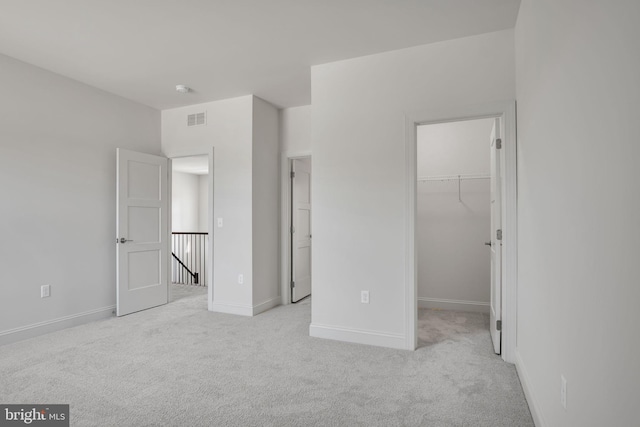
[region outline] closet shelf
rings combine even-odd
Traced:
[[[490,175],[444,175],[440,176],[432,176],[418,177],[417,180],[419,182],[442,181],[452,181],[473,180],[490,179]]]
[[[490,175],[445,175],[441,176],[418,177],[417,182],[444,181],[458,181],[458,198],[460,203],[462,203],[461,192],[461,181],[466,180],[476,180],[491,179]]]

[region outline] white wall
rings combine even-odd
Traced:
[[[278,179],[271,176],[270,169],[273,159],[268,150],[275,150],[277,169],[277,110],[252,95],[236,98],[162,111],[162,151],[169,157],[175,157],[205,154],[215,146],[213,174],[214,184],[213,198],[214,218],[223,218],[223,228],[214,228],[214,257],[213,310],[242,314],[254,314],[254,289],[264,286],[270,289],[270,277],[254,282],[254,263],[264,262],[253,257],[253,244],[270,246],[274,243],[254,237],[256,225],[270,224],[271,215],[279,215],[270,211],[273,207],[268,202],[254,201],[254,191],[272,192],[271,187],[275,187],[277,196]],[[203,126],[186,127],[186,115],[203,111],[207,112],[207,124]],[[265,135],[254,135],[254,120]],[[265,182],[254,183],[254,167],[256,172]],[[256,215],[264,215],[264,221],[253,222]],[[254,151],[263,158],[254,162]],[[239,273],[244,276],[243,284],[238,283]],[[275,138],[275,148],[271,141]],[[274,269],[277,275],[277,262]],[[264,239],[269,238],[266,231]],[[259,210],[254,209],[254,202]]]
[[[539,425],[570,426],[637,425],[640,390],[640,309],[640,271],[637,263],[640,258],[640,174],[639,169],[640,101],[640,56],[638,52],[640,3],[636,1],[587,2],[581,1],[523,0],[516,28],[518,118],[518,334],[517,342],[520,372],[536,416],[543,420]],[[563,373],[568,382],[568,401],[566,411],[560,404],[560,377]]]
[[[469,120],[418,126],[417,131],[417,173],[418,177],[425,175],[434,176],[456,175],[460,174],[479,175],[490,175],[490,134],[495,119],[490,119]]]
[[[488,312],[490,296],[490,249],[483,243],[490,240],[490,180],[462,180],[460,187],[461,203],[458,191],[458,181],[435,181],[417,182],[417,197],[418,294],[420,306],[433,308]],[[417,131],[417,177],[457,175],[489,175],[490,161],[489,137],[494,119],[485,119],[420,126]]]
[[[199,177],[198,175],[173,171],[172,176],[172,232],[191,232],[198,231],[200,210]]]
[[[314,173],[314,224],[312,334],[390,346],[406,347],[404,278],[405,272],[405,226],[407,200],[405,182],[404,113],[420,111],[430,108],[451,109],[455,107],[513,99],[515,95],[513,30],[480,35],[312,67],[312,142]],[[370,304],[360,304],[360,290],[370,290]]]
[[[160,112],[5,56],[0,55],[0,76],[4,84],[0,85],[0,231],[2,237],[0,245],[0,333],[87,312],[110,315],[115,301],[115,237],[116,147],[160,155]],[[82,316],[72,320],[26,331],[36,333],[94,317]],[[40,299],[40,285],[51,284],[51,298]],[[9,341],[20,334],[0,336],[2,342]]]
[[[223,219],[223,228],[214,228],[214,275],[213,300],[225,304],[243,306],[250,306],[252,296],[252,257],[251,248],[252,234],[251,221],[252,117],[252,96],[237,98],[166,110],[162,110],[162,150],[167,157],[176,157],[207,154],[215,145],[214,169],[208,173],[214,173],[214,217]],[[186,127],[186,115],[203,111],[207,112],[207,126]],[[240,273],[244,273],[244,285],[237,284],[237,278]]]
[[[296,155],[303,153],[309,153],[311,149],[311,105],[295,107],[280,110],[280,151]]]
[[[209,186],[209,175],[198,175],[198,226],[197,231],[202,232],[208,232],[208,202],[209,198],[208,194]]]
[[[208,227],[207,223],[208,215],[208,175],[201,175],[174,171],[172,175],[172,231],[177,232],[208,232]]]
[[[253,165],[252,174],[253,196],[252,200],[253,218],[253,274],[254,282],[253,305],[259,307],[264,304],[273,306],[280,303],[279,292],[279,233],[280,211],[279,168],[279,113],[277,108],[259,98],[254,97],[253,112]]]

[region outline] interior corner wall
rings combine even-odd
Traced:
[[[0,54],[0,75],[4,83],[0,87],[0,205],[0,269],[2,273],[0,289],[0,342],[8,342],[22,333],[37,333],[41,330],[50,330],[92,319],[96,314],[111,315],[115,301],[115,249],[116,147],[160,155],[160,112],[155,110]],[[40,299],[40,286],[51,284],[51,297]]]
[[[253,265],[253,306],[258,307],[255,312],[277,305],[280,301],[279,292],[279,233],[280,211],[279,168],[279,112],[277,108],[257,97],[253,97],[253,132],[252,181],[253,191],[252,195]]]
[[[172,189],[171,202],[172,206],[171,227],[171,232],[191,232],[198,231],[199,222],[200,200],[200,188],[198,175],[173,171],[172,174]],[[205,207],[207,206],[205,200]]]
[[[214,270],[213,297],[214,309],[248,314],[252,309],[252,280],[253,262],[251,249],[252,245],[252,140],[253,96],[242,97],[172,109],[162,110],[162,151],[168,157],[175,157],[208,154],[214,146],[214,169],[208,172],[214,174],[214,189],[213,193],[214,217],[223,219],[223,228],[214,228]],[[187,127],[187,114],[206,112],[206,125]],[[243,274],[244,278],[243,284],[238,283],[238,274]]]
[[[418,298],[420,307],[469,311],[489,312],[490,290],[490,249],[483,243],[490,240],[491,217],[490,206],[490,179],[473,180],[419,181],[417,185],[417,213],[416,218],[417,240]],[[488,177],[490,173],[490,136],[494,118],[419,126],[417,130],[417,178],[425,177],[478,175]]]
[[[288,108],[280,110],[280,151],[284,153],[288,153],[292,155],[306,154],[311,152],[311,105]]]
[[[517,364],[535,417],[544,426],[569,426],[637,425],[640,388],[640,341],[638,337],[640,289],[640,220],[640,171],[639,167],[640,100],[640,57],[638,53],[640,3],[636,1],[588,2],[577,0],[522,0],[516,28],[518,122],[518,292]],[[560,375],[567,379],[567,408],[560,404]]]
[[[395,51],[312,67],[312,145],[314,174],[313,185],[314,225],[312,335],[402,348],[406,347],[406,332],[405,293],[407,195],[405,169],[404,113],[438,109],[449,110],[453,108],[515,99],[514,42],[512,29]],[[370,304],[360,304],[360,290],[370,290]]]

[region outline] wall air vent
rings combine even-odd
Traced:
[[[187,126],[191,127],[192,126],[206,125],[206,112],[203,112],[199,113],[189,114],[187,118]]]

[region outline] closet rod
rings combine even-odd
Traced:
[[[454,180],[458,182],[458,198],[460,203],[462,203],[461,194],[461,180],[471,180],[490,179],[491,177],[487,175],[449,175],[447,176],[418,177],[418,182],[441,181],[449,181]]]
[[[490,179],[490,175],[444,175],[442,176],[438,176],[418,177],[417,180],[418,182],[441,181],[449,181],[456,180],[454,181],[467,180],[473,180]]]

